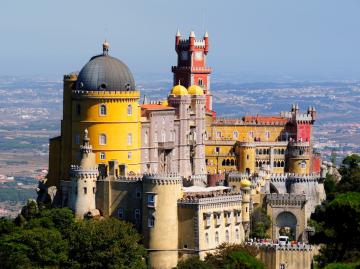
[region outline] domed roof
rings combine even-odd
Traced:
[[[242,189],[243,188],[247,188],[251,186],[251,181],[247,179],[242,179],[240,183]]]
[[[174,86],[172,89],[171,94],[174,95],[188,95],[188,93],[187,89],[183,86],[179,84],[179,85]]]
[[[191,95],[204,95],[203,89],[200,86],[196,85],[191,85],[188,89],[188,93]]]
[[[135,84],[133,76],[129,68],[123,62],[116,58],[109,56],[108,53],[109,44],[105,41],[103,45],[103,54],[98,55],[91,58],[89,62],[83,67],[79,74],[76,85],[76,89],[79,90],[135,90]]]

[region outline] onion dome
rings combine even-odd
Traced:
[[[88,63],[83,67],[79,74],[76,85],[76,89],[79,90],[91,91],[94,90],[116,90],[131,91],[135,90],[135,84],[133,76],[130,70],[125,63],[116,58],[110,56],[108,52],[109,50],[109,44],[106,40],[103,45],[103,53],[99,55],[92,57]]]
[[[247,179],[242,179],[240,182],[241,188],[249,188],[251,185],[251,181]]]
[[[187,89],[183,86],[179,84],[175,86],[172,89],[171,93],[172,95],[176,95],[181,96],[188,95],[188,93]]]
[[[191,85],[188,89],[188,93],[191,95],[204,95],[203,89],[200,86],[196,85]]]

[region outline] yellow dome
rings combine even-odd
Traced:
[[[247,179],[242,179],[240,183],[241,184],[241,188],[247,188],[251,186],[251,181],[250,181]]]
[[[204,95],[203,89],[200,86],[196,85],[191,85],[188,89],[188,93],[191,95]]]
[[[188,93],[187,89],[183,86],[179,84],[179,85],[174,86],[172,89],[171,94],[174,95],[180,95],[180,96],[184,95],[188,95]]]
[[[168,104],[168,102],[169,101],[165,100],[161,102],[161,105],[166,106],[167,108]]]

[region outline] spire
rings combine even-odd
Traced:
[[[176,36],[179,37],[181,36],[179,29],[177,29],[177,31]]]
[[[108,55],[109,49],[109,44],[105,38],[105,40],[103,44],[103,55]]]
[[[194,37],[195,39],[195,35],[194,31],[191,31],[190,33],[190,37]]]
[[[207,38],[208,38],[208,32],[206,30],[204,37]]]

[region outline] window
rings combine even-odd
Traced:
[[[154,137],[154,142],[158,142],[157,132],[155,130]]]
[[[81,135],[77,134],[75,136],[75,144],[78,145],[80,144],[80,136]]]
[[[141,190],[140,189],[136,189],[136,198],[140,199],[141,197]]]
[[[246,155],[247,160],[249,160],[249,155]]]
[[[249,132],[249,137],[254,138],[254,132],[252,131]]]
[[[85,187],[82,189],[84,190],[84,194],[87,194],[87,188]]]
[[[238,139],[238,132],[236,131],[233,132],[233,137],[234,139]]]
[[[128,145],[132,145],[132,134],[130,133],[128,133],[127,138],[127,143]]]
[[[132,158],[132,152],[129,151],[128,154],[128,160],[131,160]]]
[[[107,113],[107,108],[105,104],[101,104],[99,110],[100,117],[101,116],[105,116]]]
[[[206,227],[210,227],[211,225],[211,213],[205,213],[204,216],[205,221],[205,225]]]
[[[219,234],[217,230],[215,233],[215,243],[218,244],[219,244]]]
[[[235,232],[236,241],[237,240],[241,239],[240,238],[239,231],[239,229],[236,229]]]
[[[144,144],[147,145],[148,143],[148,131],[146,131],[144,137]]]
[[[229,236],[229,232],[227,229],[225,233],[225,238],[226,242],[229,242],[230,240]]]
[[[281,263],[280,265],[280,269],[286,269],[286,267],[284,263]]]
[[[203,81],[200,77],[198,80],[198,84],[199,86],[203,86]]]
[[[99,137],[99,144],[102,145],[106,145],[107,141],[107,138],[105,134],[100,134]]]
[[[265,138],[268,139],[270,138],[270,132],[269,131],[265,131]]]
[[[221,222],[220,224],[221,221],[220,218],[221,220],[221,214],[219,213],[214,213],[215,224],[216,226],[220,226]]]
[[[209,245],[209,234],[207,233],[205,233],[205,241],[206,245]]]
[[[127,115],[130,116],[132,115],[132,106],[130,103],[127,107]]]
[[[140,220],[140,209],[135,209],[134,214],[135,221],[136,220]]]
[[[155,218],[153,216],[149,216],[151,217],[148,217],[148,227],[150,228],[154,227],[155,223]]]
[[[123,208],[118,208],[117,212],[118,218],[123,219],[124,217],[124,212]]]
[[[217,139],[221,138],[221,132],[216,132],[216,138],[219,138]]]
[[[93,194],[97,193],[96,192],[96,188],[94,186],[93,188]]]
[[[105,152],[100,152],[100,160],[105,160],[106,159],[106,155]]]
[[[147,205],[152,207],[155,206],[155,194],[153,193],[148,193],[147,196]]]
[[[161,141],[164,142],[166,141],[166,134],[164,130],[162,130],[161,133]]]
[[[226,219],[226,224],[229,225],[231,224],[231,212],[230,211],[226,211],[224,214]]]
[[[216,153],[220,153],[220,147],[216,147]]]
[[[76,113],[79,117],[81,114],[81,108],[80,104],[76,104]]]
[[[184,244],[183,248],[186,249],[188,248],[188,245],[186,244]]]

